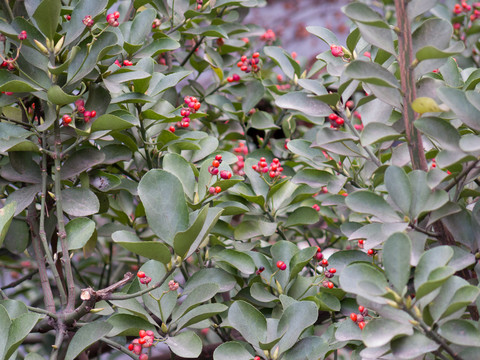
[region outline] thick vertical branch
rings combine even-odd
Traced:
[[[32,243],[35,257],[38,267],[42,290],[43,292],[45,306],[48,312],[54,313],[56,312],[54,299],[48,277],[41,245],[40,244],[40,240],[36,230],[36,222],[35,217],[36,211],[34,202],[31,203],[28,210],[27,220],[32,236]]]
[[[60,296],[60,301],[62,306],[66,305],[67,300],[66,296],[66,292],[58,271],[55,265],[48,243],[46,235],[45,226],[45,217],[47,186],[47,163],[45,151],[42,155],[42,164],[41,168],[42,174],[41,206],[40,214],[39,235],[45,254],[45,256],[49,265],[55,280]],[[45,147],[45,136],[42,136],[42,143]]]
[[[401,84],[403,95],[403,115],[411,161],[413,169],[418,169],[428,171],[421,135],[414,126],[415,113],[411,107],[411,103],[416,99],[416,93],[414,71],[411,65],[413,57],[411,29],[410,22],[407,15],[407,1],[403,0],[395,0],[395,4],[397,16],[397,21],[399,30],[398,35],[398,61],[400,69]]]
[[[55,191],[57,215],[58,236],[60,241],[63,255],[62,260],[65,267],[66,280],[67,280],[68,297],[66,310],[71,312],[74,308],[76,295],[75,294],[75,286],[71,264],[68,248],[66,241],[66,233],[63,212],[61,188],[61,143],[59,122],[55,122],[55,155],[54,159],[55,179]]]

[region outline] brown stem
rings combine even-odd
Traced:
[[[64,264],[67,283],[68,297],[66,310],[71,311],[74,309],[76,296],[75,291],[75,286],[69,253],[66,241],[66,233],[63,212],[61,188],[61,149],[60,126],[56,120],[54,129],[55,135],[55,157],[54,161],[55,177],[55,193],[57,213],[57,221],[58,233],[63,255],[62,259]]]
[[[35,204],[32,202],[29,207],[28,211],[27,222],[30,228],[32,236],[32,241],[34,253],[36,260],[40,277],[42,290],[44,295],[44,301],[47,311],[54,313],[56,312],[54,299],[50,284],[48,278],[47,272],[44,260],[44,257],[40,243],[40,240],[36,230],[36,226],[35,215],[36,213]]]
[[[398,28],[399,28],[398,37],[398,48],[399,52],[398,59],[400,70],[401,85],[403,94],[403,115],[409,151],[413,169],[428,170],[427,164],[423,147],[422,139],[418,130],[414,127],[415,113],[411,107],[411,103],[415,100],[416,94],[414,70],[411,66],[413,58],[411,29],[410,22],[407,15],[407,1],[403,0],[395,0]]]

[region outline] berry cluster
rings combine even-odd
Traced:
[[[317,204],[315,204],[311,207],[318,212],[319,210],[320,212],[320,206]]]
[[[360,306],[358,308],[359,314],[355,313],[351,313],[350,315],[350,319],[358,325],[362,331],[366,324],[365,320],[365,317],[368,316],[368,310],[364,308],[366,307]]]
[[[236,82],[240,81],[240,76],[237,74],[233,74],[233,75],[226,78],[227,82],[232,83],[232,82]]]
[[[286,270],[287,266],[283,261],[279,260],[280,261],[277,261],[276,265],[278,269],[282,271]]]
[[[15,70],[15,60],[13,58],[9,58],[11,59],[5,60],[3,61],[0,66],[3,67],[7,67],[8,70],[11,71]]]
[[[275,178],[281,175],[283,169],[278,158],[274,158],[270,164],[267,164],[266,160],[263,156],[257,164],[252,166],[252,169],[259,173],[269,173],[270,178]]]
[[[138,271],[137,273],[137,277],[138,277],[141,284],[148,285],[151,281],[152,280],[150,276],[149,278],[143,271]]]
[[[331,268],[329,269],[327,268],[329,264],[328,260],[324,258],[323,254],[321,251],[320,247],[317,247],[317,251],[315,255],[316,260],[319,261],[319,265],[324,268],[324,274],[325,278],[330,279],[333,277],[336,272],[336,268]],[[326,280],[322,282],[322,284],[325,288],[334,289],[334,284],[330,281]]]
[[[146,330],[139,330],[139,338],[134,339],[131,344],[128,345],[128,349],[134,353],[134,354],[139,355],[139,360],[148,360],[148,356],[146,353],[142,353],[142,349],[147,349],[154,345],[155,339],[153,331],[149,330],[145,331]]]
[[[232,177],[232,173],[229,171],[224,170],[220,171],[219,167],[222,161],[222,156],[217,154],[212,162],[211,166],[209,166],[208,170],[211,175],[214,176],[220,175],[221,179],[226,180],[230,179]],[[214,187],[213,186],[209,188],[209,192],[211,195],[220,193],[222,190],[220,186]]]
[[[336,45],[332,44],[330,47],[332,55],[335,57],[343,57],[345,55],[343,49],[343,47],[341,46]]]
[[[200,10],[202,8],[203,4],[203,0],[198,0],[196,1],[197,3],[197,10]]]
[[[245,55],[243,55],[237,65],[240,69],[242,71],[246,73],[250,73],[251,71],[255,72],[259,71],[258,62],[259,64],[260,58],[259,60],[260,54],[256,52],[252,54],[252,58],[250,59]]]
[[[436,168],[437,164],[436,166],[436,159],[434,158],[430,161],[432,161],[431,168]]]
[[[161,25],[161,20],[157,19],[155,19],[152,24],[152,29],[159,28]]]
[[[116,12],[109,14],[106,16],[106,20],[109,25],[113,27],[118,27],[119,25],[118,18],[119,20],[120,14],[118,11],[114,11]]]
[[[170,292],[171,291],[177,291],[177,290],[179,287],[179,283],[175,282],[177,281],[171,280],[170,280],[168,284]]]
[[[134,64],[129,60],[124,60],[123,62],[123,66],[131,66]],[[122,63],[117,59],[114,63],[119,67],[122,67]]]
[[[260,39],[269,43],[273,43],[276,39],[276,36],[273,30],[272,29],[268,29],[265,33],[261,35]]]
[[[82,21],[84,25],[88,27],[92,27],[94,25],[94,21],[91,15],[86,15]]]
[[[179,114],[183,117],[181,121],[176,124],[176,126],[184,128],[188,128],[190,125],[190,115],[197,112],[200,109],[201,105],[197,98],[193,96],[185,96],[184,100],[186,107],[182,108]],[[175,132],[175,127],[171,125],[169,129],[171,132]]]
[[[344,125],[344,119],[338,116],[337,114],[333,113],[328,116],[331,126],[329,127],[334,128],[339,128]]]
[[[27,34],[25,30],[23,30],[23,32],[22,30],[18,36],[18,38],[21,42],[22,41],[27,39]]]
[[[244,157],[240,155],[237,155],[237,161],[233,167],[233,169],[234,173],[240,176],[241,176],[245,175],[244,170],[243,171],[245,163],[244,162]]]
[[[257,269],[256,274],[256,275],[260,275],[265,269],[265,267],[261,266]]]
[[[85,109],[85,104],[83,99],[79,99],[75,101],[76,111],[81,114],[83,114],[84,120],[84,121],[88,123],[92,117],[93,118],[96,117],[96,112],[95,110],[87,111]]]
[[[234,152],[239,154],[243,153],[245,155],[249,154],[248,153],[248,148],[244,142],[239,142],[237,147],[233,149]]]

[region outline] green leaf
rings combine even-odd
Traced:
[[[179,71],[172,74],[167,75],[163,77],[157,82],[151,81],[149,89],[147,92],[148,95],[153,96],[157,95],[162,92],[172,87],[176,86],[179,82],[192,73],[192,71]]]
[[[236,268],[240,271],[245,274],[253,274],[255,271],[255,264],[252,259],[249,255],[243,252],[238,251],[229,249],[225,249],[218,253],[213,256],[217,261],[223,261]]]
[[[196,272],[190,277],[185,285],[183,294],[187,294],[200,285],[214,283],[219,286],[219,292],[224,292],[229,291],[235,286],[236,282],[235,278],[232,275],[221,269],[215,268],[209,268],[207,269],[202,269]]]
[[[87,170],[92,168],[97,165],[101,164],[105,159],[105,154],[101,151],[95,148],[91,147],[86,148],[77,150],[66,160],[61,169],[61,173],[60,174],[62,179],[68,179],[73,177]]]
[[[134,126],[134,124],[118,116],[111,114],[105,114],[95,119],[91,127],[91,132],[110,130],[111,131],[118,131],[128,129]]]
[[[176,254],[181,257],[185,258],[191,246],[201,231],[203,227],[209,210],[208,206],[204,206],[200,211],[195,219],[193,223],[187,230],[177,233],[174,238],[173,242],[173,246]]]
[[[213,354],[213,360],[231,360],[233,359],[238,360],[251,360],[253,356],[246,348],[244,344],[239,342],[233,341],[229,341],[218,346],[215,350]]]
[[[32,312],[21,314],[21,315],[12,320],[9,330],[8,335],[8,339],[7,344],[5,348],[5,359],[9,359],[12,354],[16,351],[23,341],[30,333],[34,327],[37,323],[43,316]]]
[[[177,154],[173,153],[167,153],[163,158],[163,169],[173,174],[178,177],[182,184],[184,192],[189,198],[189,199],[193,200],[195,185],[195,176],[189,162],[185,160],[185,158]]]
[[[347,318],[348,319],[346,319],[340,323],[335,333],[335,337],[338,341],[342,341],[361,340],[362,338],[362,332],[356,323]]]
[[[368,263],[353,263],[345,268],[340,275],[339,279],[341,287],[344,291],[356,294],[376,302],[379,303],[383,303],[386,301],[378,296],[385,294],[388,284],[383,273],[379,271],[376,267]]]
[[[449,266],[445,266],[443,267],[438,267],[432,271],[430,273],[426,282],[419,286],[415,295],[417,300],[421,299],[424,296],[430,293],[438,288],[454,274],[456,270]]]
[[[427,281],[431,272],[435,269],[439,267],[445,266],[450,260],[453,256],[454,252],[452,248],[447,246],[439,246],[428,250],[420,257],[419,261],[415,270],[414,281],[415,289],[418,289],[421,285]]]
[[[378,13],[374,11],[368,6],[362,3],[352,3],[342,8],[342,9],[345,14],[357,24],[363,38],[368,42],[377,47],[395,55],[395,51],[393,41],[392,31],[389,26]]]
[[[76,332],[71,341],[66,354],[65,357],[66,360],[73,360],[83,351],[91,345],[96,342],[102,337],[109,333],[113,327],[110,323],[102,321],[95,321],[83,326]]]
[[[47,38],[53,40],[57,27],[61,9],[62,5],[61,0],[43,0],[38,6],[33,16],[36,22],[38,27]]]
[[[349,194],[345,200],[346,205],[352,210],[360,213],[369,214],[373,215],[384,221],[389,222],[396,222],[400,221],[400,217],[396,213],[384,199],[379,195],[370,191],[366,190],[361,190]]]
[[[446,49],[441,50],[433,46],[426,46],[420,49],[416,53],[416,58],[420,61],[431,59],[436,59],[447,58],[462,52],[466,48],[462,42],[456,42]]]
[[[262,130],[276,129],[280,128],[274,122],[273,118],[272,117],[269,113],[262,111],[256,111],[251,118],[251,126],[252,128]]]
[[[286,222],[283,226],[288,227],[302,225],[309,225],[317,223],[319,220],[319,215],[317,211],[310,207],[300,207],[295,210],[290,214],[289,214]]]
[[[277,227],[277,223],[273,223],[259,220],[245,220],[240,223],[235,229],[234,233],[235,239],[240,240],[247,240],[259,236],[269,236],[273,235],[276,231]]]
[[[139,330],[141,329],[154,331],[155,327],[146,320],[136,315],[117,313],[114,314],[106,321],[113,326],[112,330],[108,333],[108,337],[112,337],[121,335],[124,336],[138,336]]]
[[[465,92],[461,90],[452,88],[443,87],[438,89],[437,93],[439,97],[455,114],[461,120],[468,126],[476,130],[480,130],[480,111],[473,104],[477,97],[476,95],[473,95],[473,91],[469,91]]]
[[[94,221],[88,218],[81,218],[76,218],[67,223],[66,227],[68,249],[73,250],[80,249],[84,247],[95,231],[96,225]]]
[[[307,115],[320,117],[327,116],[332,112],[330,106],[325,103],[318,100],[304,92],[291,92],[277,98],[275,101],[276,105],[282,108],[296,110],[302,112]]]
[[[125,40],[130,44],[143,44],[147,36],[151,31],[151,25],[154,20],[156,16],[156,12],[153,8],[148,8],[140,12],[137,12],[135,17],[131,25],[128,40]]]
[[[412,246],[410,238],[403,233],[395,233],[388,238],[383,247],[383,262],[386,274],[388,279],[392,284],[397,293],[401,295],[409,279],[410,273],[410,259]]]
[[[157,236],[169,244],[173,246],[174,237],[177,232],[186,230],[188,226],[189,220],[188,210],[182,185],[176,176],[166,171],[154,169],[146,173],[139,183],[138,189],[139,195],[145,209],[148,222],[150,226]]]
[[[304,337],[295,344],[291,349],[286,352],[282,358],[284,360],[304,360],[323,359],[327,357],[327,353],[331,351],[330,347],[326,340],[322,337],[316,336],[307,336],[309,337]]]
[[[202,342],[198,335],[192,331],[186,331],[182,332],[175,336],[170,336],[164,341],[169,347],[172,352],[177,355],[186,358],[197,358],[201,354],[202,348]]]
[[[337,37],[333,32],[326,28],[319,26],[307,26],[306,29],[307,31],[316,36],[322,40],[328,45],[338,45],[340,44]]]
[[[263,314],[253,306],[246,302],[242,301],[235,301],[231,306],[228,313],[228,320],[232,327],[236,329],[243,337],[246,341],[258,347],[260,342],[264,343],[266,339],[267,323]]]
[[[36,185],[28,186],[22,188],[15,191],[8,196],[5,205],[11,204],[12,203],[16,203],[15,216],[19,215],[26,207],[30,205],[37,193],[41,191],[41,185],[37,183]]]
[[[263,283],[258,283],[258,282],[251,285],[250,289],[250,293],[253,298],[258,301],[266,303],[273,302],[278,302],[279,300],[276,296],[271,293]]]
[[[418,16],[426,12],[436,5],[436,4],[438,0],[411,0],[407,5],[407,9],[408,17],[411,21]]]
[[[121,230],[122,231],[117,231],[112,234],[112,238],[114,242],[126,249],[138,255],[146,257],[146,258],[156,260],[164,264],[170,263],[171,258],[171,254],[169,248],[164,244],[158,241],[142,241],[132,232]]]
[[[215,315],[225,312],[228,308],[226,305],[218,303],[211,303],[207,304],[201,305],[193,309],[180,318],[177,327],[177,331],[192,325],[199,323],[199,322],[210,318]]]
[[[429,311],[434,322],[435,322],[465,307],[476,299],[480,290],[476,286],[468,285],[468,281],[456,276],[451,277],[443,284],[439,293],[429,305]]]
[[[394,166],[389,166],[385,173],[385,185],[389,193],[390,197],[403,213],[404,214],[409,214],[410,207],[412,194],[411,187],[409,180],[405,172],[402,168]]]
[[[197,287],[192,290],[188,295],[181,305],[174,310],[172,314],[172,321],[175,322],[188,312],[202,303],[207,301],[217,294],[219,290],[219,286],[214,283],[207,283]]]
[[[281,340],[278,343],[272,350],[273,353],[278,346],[279,352],[282,353],[294,346],[298,341],[300,336],[306,328],[314,324],[318,317],[318,309],[314,302],[306,301],[300,301],[292,304],[285,309],[278,323],[277,332],[278,337],[282,336]]]
[[[281,69],[285,74],[285,75],[291,79],[295,78],[295,75],[300,76],[300,67],[298,63],[293,59],[291,57],[285,50],[279,47],[268,46],[263,49],[265,54],[273,60]]]
[[[344,250],[333,253],[328,259],[329,265],[337,270],[336,274],[339,276],[348,265],[354,262],[361,261],[367,262],[371,260],[371,259],[365,252],[357,250]]]
[[[32,92],[37,91],[41,89],[36,85],[25,80],[11,73],[6,70],[2,70],[0,73],[0,91],[5,92],[15,92],[13,93],[22,92]]]
[[[317,252],[317,247],[308,247],[297,252],[291,259],[289,264],[290,274],[290,280],[297,276],[300,272],[309,262]],[[312,210],[316,212],[315,210],[311,209]]]
[[[354,79],[356,79],[366,83],[387,87],[399,88],[399,83],[395,76],[386,69],[380,65],[376,63],[368,61],[356,60],[348,65],[344,74]]]
[[[15,214],[16,206],[16,202],[12,202],[8,204],[7,204],[2,208],[0,210],[0,246],[2,245],[4,240],[6,236],[10,225]]]
[[[6,346],[8,341],[8,335],[11,324],[11,320],[7,311],[5,307],[1,304],[0,305],[0,358],[6,358],[3,356],[6,350]]]
[[[396,139],[401,137],[402,135],[390,126],[380,123],[368,123],[363,130],[361,134],[361,141],[362,145],[366,146],[377,143]]]
[[[451,320],[441,325],[438,331],[439,334],[450,342],[458,345],[480,347],[480,330],[470,321],[457,319],[459,320]]]
[[[406,324],[384,318],[376,318],[368,321],[367,326],[363,329],[362,334],[362,338],[364,343],[369,347],[379,347],[387,344],[395,337],[399,335],[413,335],[413,328],[411,324]]]
[[[11,320],[12,319],[16,318],[23,314],[28,312],[28,310],[26,306],[23,302],[15,300],[8,299],[6,300],[1,300],[0,303],[6,310]]]
[[[441,346],[421,333],[415,330],[413,335],[405,336],[395,339],[391,343],[391,347],[393,355],[397,359],[410,359],[417,358],[421,355],[431,353],[437,350]]]
[[[85,216],[92,215],[96,213],[100,210],[100,204],[98,199],[96,195],[91,190],[84,188],[67,188],[62,191],[63,208],[64,212],[72,216]]]
[[[331,294],[326,291],[322,291],[322,288],[320,291],[313,299],[317,305],[320,311],[340,311],[341,307],[341,305],[340,301],[336,296]]]
[[[53,85],[48,89],[47,94],[48,100],[52,103],[56,105],[65,105],[73,103],[78,99],[80,98],[80,95],[74,96],[75,95],[70,95],[64,92],[61,87],[57,85]]]
[[[248,83],[246,87],[246,94],[242,101],[242,112],[247,113],[253,108],[254,108],[263,97],[265,92],[265,89],[261,82],[261,81],[256,80]]]

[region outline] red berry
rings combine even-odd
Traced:
[[[243,62],[247,61],[247,56],[243,55],[241,58],[242,63]]]
[[[279,260],[276,265],[278,269],[279,269],[283,271],[287,268],[287,266],[284,262]]]
[[[215,186],[215,191],[217,194],[221,192],[222,191],[221,187],[217,186],[216,188]]]
[[[243,72],[247,71],[248,67],[246,65],[242,65],[244,66],[241,66],[240,70],[241,68],[241,71],[245,71]]]
[[[240,76],[237,74],[233,74],[233,81],[239,81],[240,80]]]
[[[146,339],[142,337],[142,339],[141,337],[138,341],[138,343],[142,345],[145,344],[146,340]]]
[[[195,103],[193,108],[194,108],[195,111],[198,111],[200,109],[201,105],[201,104],[197,102],[198,103]]]
[[[176,129],[175,128],[174,126],[170,126],[169,129],[170,132],[174,133]]]
[[[141,355],[140,353],[139,360],[148,360],[148,355],[146,353],[142,353]]]
[[[128,347],[129,350],[132,351],[133,351],[134,345],[133,344],[129,344]]]
[[[369,256],[373,256],[374,254],[374,250],[373,249],[369,249],[367,252],[367,253]]]
[[[365,328],[366,323],[362,321],[363,322],[359,322],[358,325],[361,330],[363,330],[364,326]]]
[[[145,330],[140,330],[139,332],[139,336],[142,338],[146,336],[147,335]]]
[[[334,268],[332,268],[328,271],[333,274],[336,273],[336,269]]]
[[[356,313],[352,313],[351,312],[350,317],[353,322],[356,322],[357,320],[357,315]]]
[[[237,67],[241,67],[240,68],[245,64],[241,61],[240,60],[237,64]]]
[[[118,19],[120,17],[120,13],[117,11],[116,10],[113,14],[115,19]]]
[[[212,165],[213,166],[217,168],[220,166],[220,162],[217,160],[213,160]]]
[[[346,102],[346,107],[349,107],[347,108],[352,109],[354,106],[354,102],[351,100],[350,100]]]
[[[96,117],[96,111],[94,110],[91,111],[91,115],[92,119],[94,117]]]
[[[261,358],[259,356],[255,356],[254,360],[261,360]]]
[[[344,119],[339,117],[336,121],[337,124],[340,125],[340,126],[344,124]]]
[[[71,15],[67,15],[66,18],[69,22],[71,19]]]
[[[358,309],[360,313],[363,313],[365,310],[364,306],[359,306]]]
[[[323,259],[321,262],[321,266],[323,267],[327,267],[328,265],[329,264],[327,259]]]
[[[273,178],[276,176],[276,172],[274,171],[270,171],[269,174],[270,177]]]
[[[254,59],[259,57],[261,55],[257,52],[256,52],[252,54],[252,58],[254,58]]]
[[[137,277],[140,278],[145,278],[146,274],[142,271],[138,271],[140,272],[137,272]]]
[[[334,113],[333,113],[329,115],[329,119],[333,121],[335,121],[338,117],[339,116]]]
[[[334,288],[334,284],[332,282],[328,282],[327,286],[329,289],[333,289]]]
[[[218,161],[222,160],[222,155],[216,155],[215,158],[215,160],[219,160]]]
[[[227,77],[226,81],[227,79],[227,83],[228,81],[230,83],[234,81],[233,77]]]

